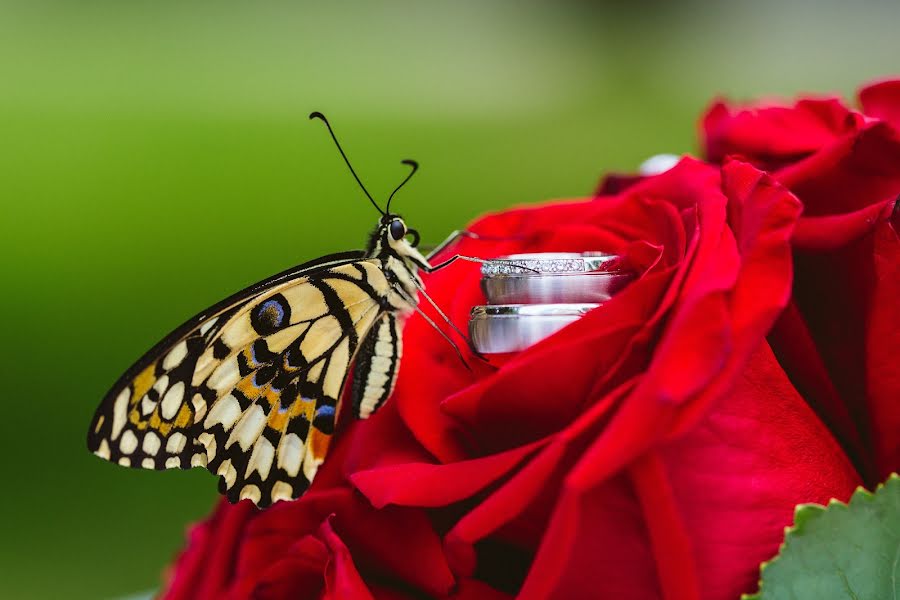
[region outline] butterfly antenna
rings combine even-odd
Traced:
[[[372,204],[382,215],[386,215],[386,212],[379,207],[373,198],[369,193],[356,173],[336,137],[330,124],[326,118],[322,113],[316,111],[309,115],[310,119],[318,118],[324,122],[332,138],[349,169],[357,182]]]
[[[393,197],[409,180],[416,172],[419,168],[419,164],[413,160],[407,159],[400,162],[411,167],[411,171],[406,177],[394,190],[390,195],[386,207],[386,212],[390,214],[390,205]]]

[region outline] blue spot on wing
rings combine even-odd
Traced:
[[[315,418],[333,417],[335,413],[335,407],[327,405],[322,406],[318,407],[315,414]]]
[[[272,326],[277,327],[281,326],[284,318],[284,308],[278,300],[271,299],[264,302],[261,307],[261,312],[269,313]]]
[[[286,299],[280,294],[276,294],[255,307],[251,313],[251,323],[257,333],[261,335],[268,335],[287,325],[290,320],[290,306]]]
[[[329,435],[333,433],[335,420],[335,407],[328,405],[317,407],[313,421],[313,426],[320,430],[321,432]]]

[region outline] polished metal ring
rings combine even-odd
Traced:
[[[596,252],[586,253],[537,253],[515,254],[490,260],[482,264],[481,271],[483,277],[524,276],[530,276],[574,274],[581,274],[609,270],[616,265],[620,257],[616,255]]]
[[[469,334],[475,349],[482,353],[493,354],[516,352],[524,349],[542,340],[582,317],[586,313],[600,305],[596,303],[524,305],[498,305],[476,306],[472,309],[469,324]]]
[[[489,304],[534,304],[589,303],[605,302],[629,283],[635,277],[633,272],[621,269],[620,256],[594,252],[581,254],[571,253],[522,254],[495,259],[483,265],[481,285]]]

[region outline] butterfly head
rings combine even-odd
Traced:
[[[324,115],[319,112],[310,113],[310,119],[319,119],[325,124],[337,148],[356,181],[373,206],[382,215],[374,232],[371,234],[366,256],[377,257],[387,260],[392,257],[399,259],[410,269],[430,267],[428,260],[416,249],[420,236],[416,230],[408,228],[401,217],[390,212],[391,203],[395,195],[409,180],[418,169],[419,165],[416,161],[407,159],[400,162],[410,167],[410,171],[389,196],[384,209],[382,209],[368,191],[356,173],[338,141],[330,124]]]
[[[420,239],[419,234],[415,229],[408,228],[403,218],[395,214],[387,213],[380,218],[377,226],[371,236],[368,251],[368,255],[383,258],[396,257],[409,265],[419,268],[424,268],[429,266],[427,259],[418,251],[417,247]]]

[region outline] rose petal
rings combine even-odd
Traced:
[[[767,338],[779,362],[788,374],[793,384],[809,405],[840,442],[850,458],[864,476],[874,472],[874,466],[856,424],[843,399],[831,380],[827,369],[806,324],[793,300],[776,322]]]
[[[514,448],[508,451],[481,458],[456,462],[444,465],[419,463],[408,463],[355,472],[350,479],[377,509],[390,504],[426,507],[446,506],[470,497],[512,470],[525,458],[545,444],[543,439],[530,444]]]
[[[367,588],[355,566],[350,552],[334,531],[329,519],[325,520],[319,530],[319,536],[328,548],[329,558],[325,568],[325,583],[326,593],[324,598],[332,598],[336,600],[341,600],[350,598],[362,600],[373,600],[372,596]]]
[[[827,251],[836,250],[863,236],[874,228],[879,221],[885,220],[889,211],[893,209],[894,199],[865,206],[857,211],[822,217],[804,217],[799,220],[793,238],[793,243],[797,249],[805,251]]]
[[[860,131],[850,133],[805,159],[777,171],[775,177],[798,196],[804,206],[804,216],[824,216],[855,212],[867,206],[896,198],[900,191],[900,132],[883,122],[873,122],[865,125]]]
[[[763,168],[772,168],[798,159],[815,152],[838,137],[857,128],[862,123],[862,117],[853,113],[836,98],[823,99],[804,99],[789,107],[765,104],[734,109],[720,101],[713,104],[702,119],[702,134],[706,157],[718,163],[730,155],[738,155]]]
[[[859,91],[859,100],[865,114],[869,116],[885,120],[895,128],[900,129],[900,80],[887,80],[868,85]]]
[[[897,309],[897,301],[900,296],[900,238],[894,225],[885,220],[873,231],[873,270],[872,287],[868,302],[868,325],[866,331],[866,379],[876,458],[879,469],[879,479],[900,468],[900,383],[900,370],[897,365],[900,354],[900,316]]]

